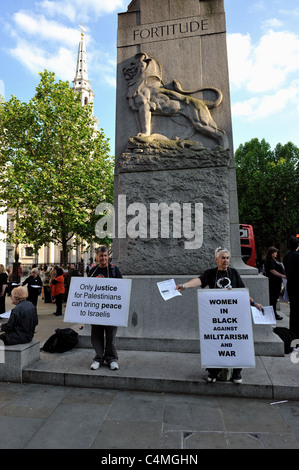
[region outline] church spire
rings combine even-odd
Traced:
[[[86,50],[84,38],[84,33],[83,22],[81,28],[81,39],[79,43],[77,64],[76,71],[76,75],[73,81],[74,87],[74,91],[81,93],[81,102],[82,106],[89,103],[93,103],[94,99],[94,94],[91,88],[91,84],[88,78],[87,62],[86,57]]]

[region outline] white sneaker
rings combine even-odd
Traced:
[[[92,370],[96,370],[99,369],[100,365],[101,364],[97,361],[94,361],[91,365],[90,369]]]
[[[110,369],[113,370],[118,370],[119,368],[119,366],[117,362],[111,362],[110,365]]]

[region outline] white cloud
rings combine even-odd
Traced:
[[[266,117],[272,115],[277,114],[279,120],[281,120],[284,112],[288,112],[287,110],[291,108],[295,104],[299,104],[299,80],[294,80],[289,87],[277,91],[277,93],[265,95],[259,98],[255,97],[236,103],[232,105],[232,112],[235,117],[243,117],[252,122]]]
[[[67,18],[72,21],[81,21],[92,16],[98,17],[104,14],[111,13],[121,8],[124,8],[127,3],[125,0],[84,0],[82,3],[82,0],[43,0],[36,5],[48,14],[52,16],[56,16],[58,15]]]
[[[17,45],[9,50],[10,54],[20,62],[34,75],[45,69],[53,71],[58,78],[70,81],[74,80],[77,47],[80,39],[80,28],[79,24],[82,19],[82,8],[95,16],[95,11],[105,13],[112,11],[124,3],[123,0],[104,1],[100,0],[86,0],[82,3],[78,0],[55,1],[45,0],[34,5],[43,8],[43,13],[38,13],[28,10],[22,10],[15,13],[12,18],[13,22],[10,28],[10,33]],[[93,71],[99,75],[100,79],[115,87],[115,61],[111,64],[111,53],[101,51],[99,47],[95,51],[93,38],[88,33],[88,29],[84,28],[84,37],[88,55],[93,66]],[[68,27],[62,22],[49,18],[50,14],[59,14],[75,18],[77,15],[80,20],[75,28]],[[91,47],[87,48],[90,43]]]
[[[252,93],[264,93],[276,89],[284,84],[289,74],[294,72],[299,71],[299,36],[289,32],[275,32],[271,30],[263,35],[257,45],[253,45],[250,35],[234,34],[228,35],[228,45],[230,74],[231,86],[237,88],[243,88]]]
[[[5,86],[4,81],[0,79],[0,96],[1,94],[4,98],[5,96]]]
[[[252,6],[251,5],[249,10],[251,13],[255,13],[265,11],[267,8],[265,4],[264,0],[259,0],[261,1],[255,2]]]
[[[243,35],[240,33],[236,33],[227,35],[228,55],[229,64],[230,82],[233,88],[244,88],[248,82],[249,78],[252,74],[253,63],[253,59],[251,57],[253,49],[251,42],[251,38],[249,34]]]
[[[70,81],[74,79],[75,73],[75,65],[72,51],[62,47],[54,54],[49,54],[43,49],[35,46],[30,43],[23,40],[20,40],[15,48],[10,50],[11,55],[15,57],[20,62],[35,75],[41,72],[45,69],[52,71],[61,79]]]
[[[286,16],[290,17],[290,16],[292,17],[299,16],[299,7],[296,8],[292,10],[290,10],[280,9],[279,13]]]
[[[42,15],[37,15],[29,14],[21,11],[16,13],[13,17],[16,27],[23,32],[29,35],[38,37],[40,41],[41,40],[60,41],[65,44],[73,46],[78,43],[78,39],[79,35],[78,33],[79,29],[69,28],[57,22],[48,20]]]
[[[274,31],[270,29],[264,33],[255,45],[250,35],[234,34],[228,35],[228,49],[230,80],[233,98],[235,92],[238,93],[238,99],[232,105],[232,112],[234,117],[244,118],[248,122],[252,122],[276,115],[281,120],[284,115],[293,111],[299,104],[299,80],[292,80],[299,72],[299,35],[286,31]],[[278,22],[272,20],[266,25],[279,26]],[[239,99],[242,92],[244,98]]]
[[[279,20],[276,18],[270,18],[272,19],[268,19],[262,22],[262,28],[265,29],[269,29],[281,27],[283,26],[283,22]]]
[[[116,63],[116,59],[113,54],[106,51],[101,51],[93,49],[87,51],[88,57],[88,63],[92,64],[92,68],[89,68],[91,74],[90,79],[94,84],[96,79],[106,83],[115,88],[116,88],[116,69],[117,65]]]

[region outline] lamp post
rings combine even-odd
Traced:
[[[21,279],[21,265],[19,262],[19,244],[17,236],[18,236],[18,228],[19,214],[19,210],[17,207],[16,213],[16,217],[14,225],[14,232],[16,228],[17,230],[17,235],[15,239],[14,252],[14,258],[15,260],[13,264],[12,283],[15,284],[19,284]]]
[[[12,281],[13,284],[19,284],[21,279],[21,265],[19,262],[19,247],[18,243],[15,243],[14,252],[14,254],[15,260],[13,264]]]

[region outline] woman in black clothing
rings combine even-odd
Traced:
[[[281,290],[282,279],[286,279],[283,266],[281,263],[277,262],[278,249],[274,247],[269,247],[267,255],[265,262],[265,273],[269,280],[269,295],[270,305],[273,306],[274,313],[277,320],[282,320],[283,318],[282,316],[278,315],[276,309],[277,301],[279,297]]]
[[[31,272],[33,274],[27,278],[22,284],[23,286],[28,285],[28,295],[27,300],[33,303],[33,305],[37,306],[38,297],[41,292],[42,286],[42,281],[38,274],[39,272],[37,268],[33,268]]]
[[[205,270],[201,276],[192,279],[184,284],[177,284],[176,289],[180,292],[188,288],[204,287],[224,289],[244,288],[245,286],[237,270],[229,267],[230,261],[230,254],[228,250],[221,247],[218,247],[215,251],[215,260],[218,267]],[[207,369],[209,374],[207,380],[209,382],[215,382],[221,369],[213,368],[215,369]],[[233,371],[232,379],[234,383],[238,384],[242,383],[241,369],[235,368]],[[262,311],[262,305],[257,303],[249,296],[250,304]]]

